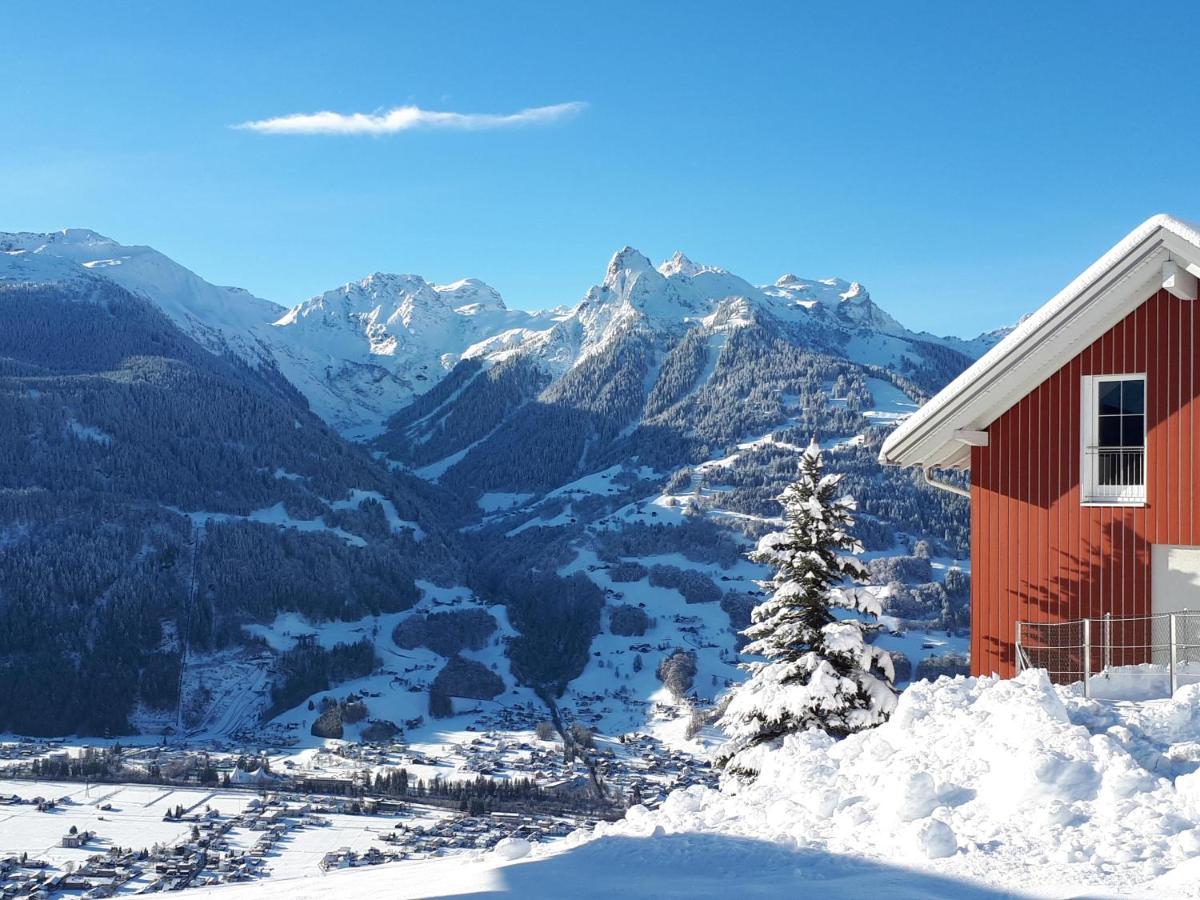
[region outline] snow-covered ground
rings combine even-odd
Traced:
[[[5,856],[25,854],[48,864],[47,875],[80,867],[88,858],[115,848],[143,849],[187,843],[199,815],[211,809],[218,820],[239,816],[256,800],[254,793],[246,791],[126,784],[85,784],[77,782],[23,781],[0,779],[0,797],[25,801],[0,803],[0,842]],[[430,826],[447,817],[445,811],[415,807],[399,818],[395,815],[368,815],[322,814],[323,826],[297,831],[263,857],[263,875],[290,883],[319,874],[322,856],[345,847],[361,854],[373,847],[386,848],[379,838],[398,824]],[[262,832],[236,827],[224,836],[232,847],[248,851]],[[158,879],[149,864],[142,875],[121,887],[125,896],[144,890]],[[63,848],[60,840],[72,827],[91,835],[83,847]],[[28,802],[39,797],[56,800],[56,806],[44,810]],[[186,819],[172,820],[167,814],[180,806]]]
[[[914,412],[920,406],[892,383],[878,378],[867,378],[867,385],[874,401],[873,407],[862,414],[875,425],[895,424]]]
[[[607,735],[637,730],[653,734],[671,746],[681,745],[672,723],[686,718],[692,706],[678,703],[655,674],[659,660],[675,647],[695,651],[697,667],[693,691],[700,701],[710,701],[741,678],[728,616],[717,603],[688,604],[677,589],[652,585],[646,577],[636,582],[614,583],[591,551],[581,551],[573,562],[558,571],[564,576],[584,570],[597,585],[610,592],[610,602],[638,604],[654,622],[643,636],[612,635],[606,628],[593,639],[590,662],[581,675],[570,683],[560,705],[593,717],[588,723]],[[677,553],[641,558],[646,567],[662,564],[692,569],[719,577],[723,570],[691,562]],[[728,574],[751,568],[749,562],[741,561]],[[634,658],[644,656],[642,667],[635,671]],[[619,691],[628,695],[627,702],[613,695]],[[649,710],[657,705],[661,714],[655,717]],[[685,749],[698,750],[698,745],[689,745]]]
[[[360,536],[327,524],[322,516],[312,519],[299,519],[286,512],[285,505],[281,502],[243,515],[203,511],[186,511],[173,507],[166,507],[171,511],[187,516],[195,528],[203,529],[207,524],[214,522],[247,521],[306,532],[327,532],[340,538],[353,547],[364,547],[367,542]],[[409,531],[417,542],[424,539],[425,532],[417,523],[401,519],[392,501],[375,491],[352,489],[346,499],[333,501],[323,500],[331,510],[358,509],[364,501],[371,499],[381,504],[392,532]],[[300,477],[280,470],[275,477],[294,480]]]
[[[164,821],[164,814],[178,806],[190,811],[210,804],[226,816],[239,814],[254,794],[177,788],[154,785],[87,785],[77,782],[35,782],[0,780],[0,796],[7,798],[15,796],[28,800],[39,796],[56,800],[67,799],[50,812],[42,812],[30,804],[7,804],[0,807],[0,840],[5,855],[26,853],[59,866],[81,862],[94,853],[106,851],[109,846],[147,848],[156,843],[171,844],[186,839],[193,825],[189,822]],[[97,839],[84,848],[69,849],[60,847],[61,837],[72,827],[96,833]]]
[[[545,845],[509,846],[448,861],[405,864],[294,883],[276,879],[261,885],[213,890],[212,898],[389,897],[674,897],[781,896],[942,898],[1028,897],[1200,897],[1200,685],[1183,689],[1171,700],[1114,703],[1082,699],[1075,688],[1057,688],[1035,670],[1012,680],[958,678],[916,685],[904,693],[893,719],[881,727],[837,742],[817,732],[791,737],[764,758],[761,777],[749,786],[726,783],[720,791],[695,786],[675,793],[655,812],[634,806],[625,819]]]

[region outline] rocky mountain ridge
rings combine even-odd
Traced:
[[[238,289],[213,285],[150,247],[124,245],[84,228],[52,233],[0,233],[0,282],[110,281],[158,305],[181,329],[212,351],[233,353],[254,367],[276,367],[306,398],[315,412],[348,437],[361,439],[380,434],[388,417],[438,384],[459,360],[479,358],[487,365],[525,355],[557,378],[620,334],[645,322],[655,329],[684,329],[697,323],[735,327],[761,313],[810,332],[812,341],[841,346],[843,354],[859,362],[890,366],[920,365],[913,342],[941,346],[974,358],[1003,335],[1004,329],[967,340],[911,332],[878,306],[863,285],[838,279],[807,280],[788,273],[769,285],[755,285],[719,267],[696,264],[679,251],[656,268],[642,253],[628,246],[612,255],[603,278],[574,305],[534,313],[508,307],[497,290],[473,278],[438,286],[417,275],[375,273],[286,308]]]

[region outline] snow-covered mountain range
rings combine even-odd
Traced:
[[[494,289],[474,278],[438,285],[419,276],[376,273],[287,307],[234,288],[216,286],[150,247],[123,245],[89,230],[48,234],[0,234],[0,430],[17,452],[1,459],[0,509],[0,579],[33,598],[64,564],[81,573],[77,593],[42,610],[47,658],[30,662],[21,634],[0,631],[0,672],[45,665],[46,695],[0,695],[0,728],[44,730],[193,727],[224,735],[273,724],[308,729],[312,696],[335,687],[379,693],[389,678],[376,662],[398,653],[391,630],[418,614],[488,608],[508,623],[474,661],[503,676],[506,695],[537,691],[559,696],[561,713],[613,734],[648,726],[648,715],[674,729],[738,678],[735,631],[745,626],[761,571],[743,558],[748,544],[778,523],[777,493],[795,472],[796,453],[815,436],[862,505],[858,531],[894,622],[898,633],[880,639],[912,660],[960,646],[966,606],[965,555],[966,505],[902,473],[878,467],[876,448],[890,427],[1002,335],[1002,331],[967,340],[912,332],[878,306],[863,285],[838,279],[808,280],[789,273],[764,286],[677,253],[658,266],[629,246],[619,250],[580,300],[538,313],[509,308]],[[411,717],[433,706],[433,686],[454,660],[429,647],[430,663],[410,675],[404,704],[375,702],[374,715]],[[330,655],[315,669],[287,656],[295,635],[257,643],[280,616],[319,631]],[[119,670],[126,692],[69,708],[52,698]],[[152,598],[150,612],[108,603],[115,570],[129,595]],[[667,660],[694,673],[687,688],[666,690],[660,668]],[[125,637],[95,643],[80,663],[77,634],[108,628]],[[338,651],[339,635],[369,635],[372,645]],[[126,620],[150,622],[144,635],[131,633]]]
[[[233,353],[254,366],[275,366],[308,400],[313,410],[339,431],[358,439],[380,434],[388,418],[414,398],[431,390],[460,360],[478,358],[488,364],[518,356],[529,357],[557,377],[633,328],[678,332],[695,325],[733,329],[764,314],[807,330],[815,344],[833,347],[858,362],[903,369],[921,365],[923,358],[915,342],[948,348],[973,359],[1005,333],[1004,329],[969,340],[911,332],[876,304],[862,284],[835,279],[809,280],[787,273],[768,285],[755,285],[719,267],[696,264],[678,251],[656,268],[642,253],[628,246],[613,254],[602,279],[575,304],[535,313],[509,308],[496,290],[473,277],[438,286],[417,275],[376,273],[314,296],[288,308],[238,288],[216,286],[150,247],[124,245],[85,228],[49,233],[0,233],[0,282],[110,281],[153,302],[189,335],[211,350]]]

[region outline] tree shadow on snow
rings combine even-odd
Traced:
[[[893,900],[991,900],[1022,895],[954,878],[880,862],[810,850],[793,850],[772,842],[711,834],[690,833],[641,838],[607,836],[555,855],[495,869],[486,888],[477,892],[440,894],[435,896],[471,900],[492,897],[533,898],[687,898],[814,898],[844,900],[881,896]]]

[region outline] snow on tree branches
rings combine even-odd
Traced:
[[[761,753],[786,734],[818,728],[838,738],[883,723],[896,705],[891,656],[863,641],[864,622],[855,616],[835,618],[831,606],[874,617],[881,613],[880,603],[869,591],[843,586],[846,578],[863,581],[868,573],[859,560],[846,554],[863,551],[858,541],[849,533],[856,504],[851,497],[836,495],[841,475],[823,473],[822,452],[814,440],[802,455],[800,477],[779,497],[784,510],[785,530],[764,536],[749,556],[753,561],[773,567],[774,577],[758,584],[770,596],[752,610],[752,623],[743,633],[749,640],[744,652],[764,658],[744,665],[752,677],[736,690],[720,723],[730,738],[718,754],[718,766],[747,778],[756,774]]]

